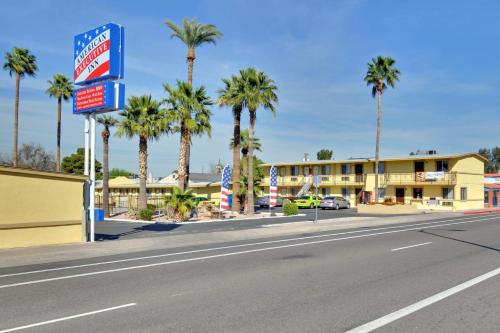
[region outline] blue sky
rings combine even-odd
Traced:
[[[2,55],[16,46],[29,48],[37,57],[40,70],[35,78],[26,78],[21,82],[20,142],[36,142],[54,152],[56,140],[56,101],[46,96],[47,81],[56,73],[72,74],[72,36],[108,22],[121,23],[126,29],[125,79],[127,95],[152,94],[156,99],[164,96],[162,84],[186,78],[185,47],[179,40],[172,40],[164,21],[168,19],[179,22],[185,17],[216,25],[225,34],[216,46],[209,45],[198,48],[194,71],[194,85],[205,85],[212,98],[221,84],[220,79],[251,65],[266,72],[280,87],[278,112],[275,118],[262,109],[258,112],[257,135],[262,139],[263,152],[258,154],[267,162],[299,160],[306,151],[313,156],[321,148],[333,149],[335,159],[373,156],[376,119],[376,103],[363,81],[367,62],[377,54],[394,57],[402,74],[396,89],[388,90],[383,97],[382,156],[405,155],[417,149],[435,149],[442,153],[474,151],[480,147],[500,144],[498,117],[500,107],[499,42],[500,3],[493,1],[309,1],[94,1],[23,1],[22,9],[16,1],[3,1],[0,25],[0,51]],[[231,157],[228,144],[232,131],[231,110],[213,107],[213,138],[195,139],[192,151],[192,171],[203,171],[219,159],[227,163]],[[11,152],[14,82],[5,71],[0,71],[0,152]],[[150,145],[149,166],[155,176],[165,175],[177,167],[178,135],[172,135]],[[67,155],[83,144],[83,118],[72,115],[70,102],[63,109],[62,156]],[[110,166],[137,170],[138,140],[111,138]],[[99,139],[97,145],[100,159],[102,147]]]

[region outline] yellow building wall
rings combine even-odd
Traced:
[[[484,161],[478,156],[465,154],[459,157],[442,157],[449,162],[449,173],[446,179],[442,184],[420,183],[414,182],[415,161],[424,161],[424,172],[431,172],[436,171],[438,158],[426,158],[426,156],[412,160],[401,159],[401,160],[384,161],[385,168],[384,173],[379,175],[379,187],[385,188],[385,197],[395,199],[395,188],[405,188],[405,204],[416,204],[420,209],[443,210],[467,210],[483,208],[484,204],[483,180],[484,174]],[[343,187],[350,188],[350,205],[355,206],[355,188],[361,188],[365,191],[369,191],[375,194],[375,185],[374,162],[362,162],[365,177],[363,183],[341,185],[341,167],[343,163],[351,165],[351,176],[355,172],[354,165],[361,162],[331,162],[329,176],[336,181],[331,187],[326,183],[321,184],[319,194],[322,188],[330,188],[330,195],[341,195]],[[297,183],[290,183],[291,168],[294,164],[279,166],[278,169],[285,168],[285,183],[280,183],[280,176],[278,180],[279,192],[281,196],[291,196],[294,188],[297,192],[301,187],[304,180],[302,176],[304,165],[300,165]],[[452,187],[454,192],[454,198],[451,202],[451,206],[443,206],[442,187]],[[423,188],[423,200],[414,200],[413,195],[413,188]],[[268,186],[269,182],[269,171],[270,167],[266,166],[264,172],[263,186]],[[385,181],[386,175],[402,181],[401,185],[392,184]],[[464,186],[467,190],[467,200],[460,200],[460,191]],[[430,198],[435,198],[441,202],[439,206],[426,204]],[[311,170],[315,165],[320,169],[322,164],[312,162],[309,166]],[[449,180],[451,185],[445,184]],[[268,187],[264,190],[268,193]]]
[[[83,222],[82,218],[83,198],[83,185],[86,177],[55,173],[34,171],[17,168],[0,167],[0,248],[49,244],[78,242],[83,240]]]

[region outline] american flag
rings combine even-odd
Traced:
[[[273,165],[270,170],[270,192],[269,197],[270,207],[275,207],[277,204],[278,189],[277,182],[277,168]]]
[[[220,210],[222,211],[229,210],[230,208],[228,199],[231,175],[231,167],[228,165],[226,165],[223,170],[222,174],[221,183],[221,189],[220,206]]]

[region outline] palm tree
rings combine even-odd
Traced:
[[[233,137],[231,140],[230,148],[233,152],[232,181],[232,187],[233,197],[232,210],[238,212],[240,211],[241,204],[239,199],[240,187],[240,138],[241,134],[240,129],[241,115],[243,107],[240,92],[242,91],[241,86],[241,81],[234,75],[229,79],[222,79],[225,87],[217,91],[219,97],[217,103],[221,106],[229,106],[232,108],[233,120]]]
[[[248,163],[249,141],[249,133],[248,129],[243,129],[240,134],[240,146],[242,158],[241,156],[242,177],[248,177]],[[259,138],[255,137],[254,136],[253,140],[253,145],[254,151],[261,151],[262,147]],[[234,139],[230,139],[230,149],[234,149]]]
[[[174,187],[171,196],[167,197],[166,202],[168,208],[172,211],[173,217],[176,222],[181,222],[189,219],[190,213],[195,206],[196,208],[195,197],[193,194],[191,189],[182,190],[182,189],[178,187]]]
[[[140,96],[133,96],[128,99],[125,110],[118,113],[123,117],[118,125],[116,135],[119,137],[126,136],[131,139],[135,135],[139,136],[139,191],[138,210],[147,209],[146,187],[147,167],[147,148],[149,140],[158,140],[161,135],[170,131],[170,121],[165,111],[160,109],[161,102],[152,99],[151,95],[144,95]]]
[[[109,217],[110,213],[109,212],[109,165],[108,161],[109,153],[109,146],[110,128],[118,124],[118,120],[108,115],[104,115],[97,118],[97,122],[104,126],[104,128],[101,134],[103,141],[103,191],[102,189],[103,197],[103,208],[105,217]]]
[[[195,49],[203,44],[208,43],[216,44],[216,40],[223,35],[220,31],[219,32],[214,24],[202,24],[195,19],[189,20],[186,17],[183,21],[183,26],[181,27],[168,19],[165,23],[172,31],[171,38],[179,38],[188,48],[187,56],[188,72],[187,81],[192,85],[192,76],[195,57]]]
[[[70,79],[62,74],[55,74],[52,81],[49,80],[48,82],[50,86],[45,93],[48,93],[50,97],[56,97],[58,102],[57,119],[57,140],[56,163],[56,171],[59,172],[61,171],[60,156],[61,127],[61,116],[62,100],[67,101],[71,98],[74,87]]]
[[[206,107],[213,105],[213,101],[207,96],[206,91],[204,87],[193,89],[190,83],[178,81],[175,87],[165,83],[164,88],[168,96],[164,101],[167,106],[170,119],[176,124],[173,131],[180,133],[179,163],[178,168],[178,187],[184,191],[188,186],[189,182],[189,162],[190,158],[189,153],[191,143],[193,135],[201,136],[205,134],[211,136],[211,131],[210,118],[213,113]]]
[[[13,141],[12,164],[16,167],[18,163],[18,125],[20,81],[25,76],[35,76],[35,72],[39,69],[36,62],[36,56],[32,55],[28,49],[14,47],[13,52],[7,52],[5,56],[6,61],[3,66],[4,70],[8,71],[11,78],[13,74],[15,74],[16,80],[16,87],[14,107],[14,122]]]
[[[241,170],[241,174],[239,182],[239,188],[240,188],[238,192],[234,192],[234,186],[233,189],[233,193],[239,193],[238,198],[242,206],[244,206],[246,211],[248,207],[246,191],[248,186],[248,162],[249,140],[249,133],[248,129],[243,129],[240,134],[241,161],[241,162],[234,170]],[[260,139],[254,136],[253,143],[254,151],[261,151],[261,146]],[[230,139],[230,149],[234,149],[234,139]],[[254,188],[258,184],[260,184],[260,179],[254,179]]]
[[[375,202],[378,202],[379,196],[378,190],[379,184],[379,161],[380,141],[381,123],[382,113],[381,96],[383,92],[387,87],[387,86],[394,87],[397,80],[399,80],[400,72],[399,70],[393,67],[395,60],[389,57],[377,56],[376,58],[372,58],[372,62],[367,64],[368,68],[364,81],[366,81],[367,86],[372,86],[372,97],[377,96],[377,104],[378,108],[377,113],[376,147],[375,158],[375,189],[374,194],[375,198]]]
[[[253,215],[254,211],[254,200],[253,196],[254,190],[254,176],[253,159],[254,149],[253,140],[255,131],[256,113],[257,109],[261,107],[272,112],[274,116],[276,112],[275,105],[278,101],[278,97],[276,93],[278,89],[273,80],[268,77],[264,72],[259,71],[254,68],[249,68],[241,71],[240,72],[243,88],[242,95],[243,105],[247,107],[249,112],[249,128],[248,163],[248,187],[247,191],[248,203],[248,215]]]

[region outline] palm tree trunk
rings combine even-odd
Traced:
[[[60,153],[61,133],[61,113],[62,101],[60,96],[58,99],[58,105],[57,124],[57,140],[56,159],[56,171],[59,172],[61,171],[60,157]]]
[[[14,122],[13,139],[12,162],[13,166],[16,167],[18,166],[18,124],[19,104],[20,82],[20,76],[17,72],[16,75],[16,90],[15,94],[14,115]]]
[[[146,185],[147,171],[147,137],[144,135],[140,135],[139,138],[140,142],[139,143],[139,173],[140,171],[139,179],[140,177],[139,184],[139,189],[138,208],[139,210],[147,208]]]
[[[248,206],[247,211],[247,215],[254,215],[254,177],[253,162],[254,144],[253,142],[255,126],[256,116],[256,110],[249,110],[250,115],[249,130],[249,138],[248,169],[248,180],[247,203]]]
[[[187,141],[188,141],[186,153],[186,165],[185,184],[185,188],[186,190],[189,186],[190,167],[190,160],[191,142],[191,134],[188,130],[188,137]]]
[[[179,154],[178,177],[178,187],[182,189],[183,192],[187,186],[187,175],[186,177],[187,169],[187,163],[189,144],[189,131],[185,127],[184,123],[181,124],[180,147]]]
[[[233,150],[233,156],[232,179],[232,187],[233,193],[232,206],[232,210],[239,213],[241,207],[239,199],[240,183],[240,130],[241,110],[233,110],[233,124],[233,143],[234,141]]]
[[[109,138],[110,134],[109,129],[105,128],[102,133],[103,143],[103,189],[102,194],[103,192],[103,208],[105,217],[110,217],[109,206],[109,167],[108,163],[109,149]]]
[[[188,50],[187,59],[188,71],[188,75],[187,79],[190,84],[192,85],[193,68],[195,57],[195,52],[194,48],[189,48]]]
[[[248,180],[248,154],[246,153],[247,154],[242,153],[242,173],[244,177]],[[248,206],[247,195],[243,195],[242,197],[244,202],[240,203],[244,206],[244,212],[246,215]]]
[[[377,92],[377,120],[376,141],[375,164],[375,189],[374,194],[375,198],[375,202],[379,202],[379,163],[380,141],[381,124],[382,112],[381,98],[382,90],[382,84],[383,83],[379,82],[379,86]]]

